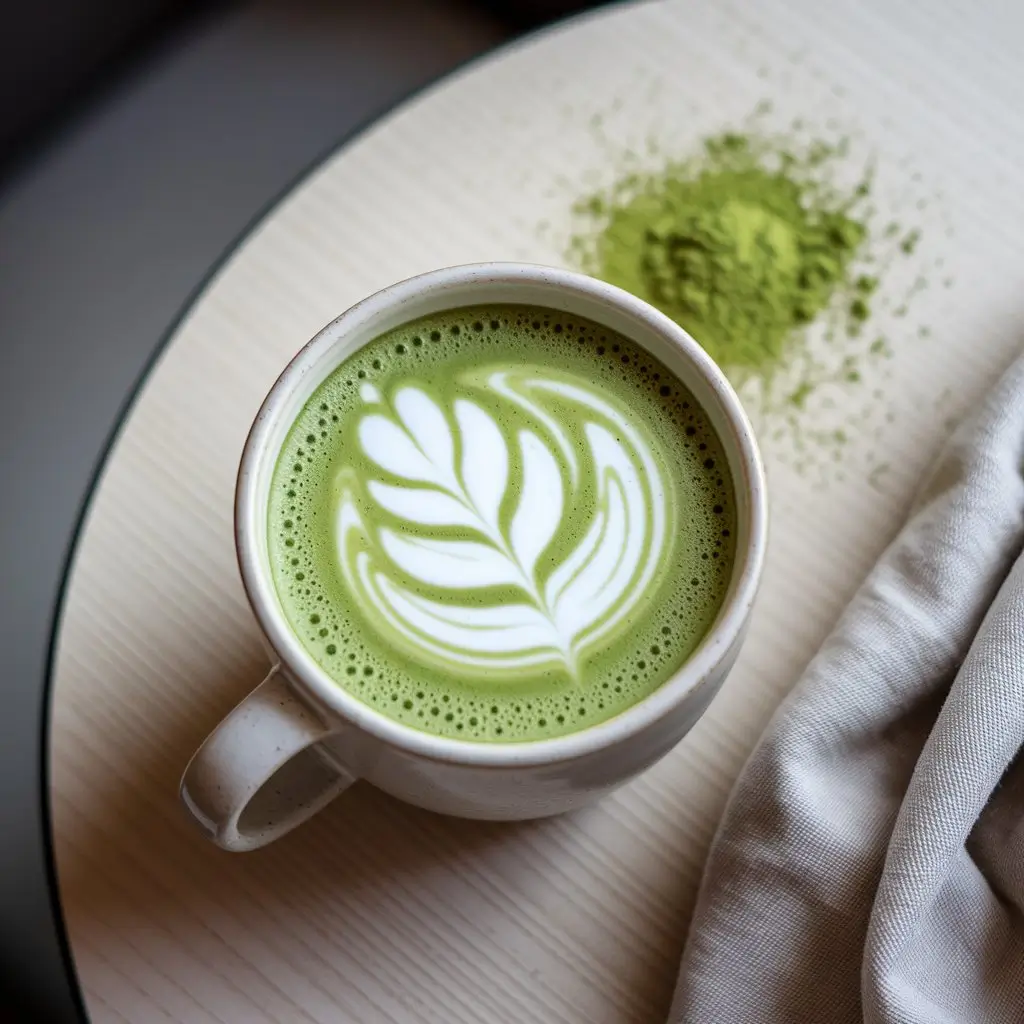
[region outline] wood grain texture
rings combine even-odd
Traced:
[[[996,376],[1024,340],[1022,266],[1024,126],[1016,104],[1024,89],[1016,45],[1024,29],[1020,4],[873,0],[768,0],[755,4],[705,0],[617,8],[559,27],[464,70],[388,117],[324,164],[266,219],[206,289],[155,369],[125,425],[91,507],[61,622],[52,719],[52,800],[58,875],[74,959],[93,1020],[175,1024],[291,1022],[557,1022],[599,1024],[658,1021],[667,1010],[701,864],[732,782],[763,726],[900,520],[920,473],[955,420]],[[645,162],[649,137],[665,152],[687,152],[702,135],[739,122],[765,97],[775,104],[767,122],[782,127],[798,117],[850,127],[854,152],[877,157],[876,199],[881,213],[924,228],[919,254],[891,272],[900,288],[927,265],[929,282],[908,320],[879,318],[897,353],[857,387],[836,388],[821,416],[850,420],[852,438],[835,464],[823,453],[811,469],[796,469],[800,438],[765,414],[755,416],[765,449],[774,520],[765,583],[742,660],[704,720],[664,762],[601,804],[565,818],[510,826],[433,817],[358,785],[311,823],[258,854],[228,855],[206,843],[177,806],[176,786],[186,759],[220,717],[260,680],[267,665],[235,568],[231,531],[233,477],[248,424],[285,361],[326,321],[367,293],[400,278],[442,265],[497,258],[562,263],[572,198],[617,172],[628,149]]]

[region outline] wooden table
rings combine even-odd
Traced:
[[[1018,58],[1024,8],[1009,3],[765,0],[758,4],[692,0],[618,7],[564,24],[468,67],[385,118],[299,184],[235,252],[184,318],[128,417],[92,503],[63,612],[52,716],[52,803],[58,877],[74,960],[93,1020],[145,1022],[574,1022],[593,1024],[659,1021],[667,1009],[703,858],[733,780],[765,723],[896,526],[926,465],[950,428],[1013,356],[1024,338],[1022,161],[1024,68]],[[266,663],[234,567],[230,514],[234,472],[246,430],[265,392],[291,354],[338,311],[388,282],[441,265],[498,258],[564,264],[573,199],[620,173],[632,152],[639,166],[691,151],[703,136],[740,124],[764,98],[773,101],[764,123],[781,129],[798,119],[851,134],[851,161],[876,156],[878,214],[922,227],[919,250],[885,284],[898,291],[922,273],[929,282],[906,319],[883,311],[875,320],[895,349],[857,385],[838,385],[789,425],[748,395],[766,453],[774,521],[765,583],[742,660],[706,717],[672,755],[632,785],[584,812],[554,820],[508,826],[432,817],[359,785],[306,826],[260,853],[228,856],[206,843],[177,806],[177,781],[188,756],[218,719],[261,678]],[[849,443],[805,462],[798,449],[819,426],[846,422]]]

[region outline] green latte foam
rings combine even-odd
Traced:
[[[617,715],[655,690],[685,661],[711,627],[728,588],[734,559],[735,495],[719,440],[689,392],[651,355],[626,339],[586,319],[527,306],[485,306],[460,309],[413,322],[378,338],[342,364],[315,392],[288,434],[272,479],[268,524],[273,577],[285,616],[311,655],[342,688],[396,721],[438,735],[488,742],[524,741],[573,733]]]

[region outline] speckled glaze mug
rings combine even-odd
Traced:
[[[180,783],[183,802],[210,839],[228,851],[257,849],[295,827],[360,778],[407,802],[442,813],[478,819],[515,820],[555,814],[581,806],[623,784],[660,759],[679,742],[706,709],[738,656],[761,573],[766,542],[767,515],[763,470],[753,434],[738,398],[717,366],[682,329],[648,304],[617,288],[568,271],[531,265],[495,263],[446,268],[395,284],[367,298],[326,326],[296,355],[269,393],[251,430],[242,455],[236,491],[235,530],[237,554],[244,585],[274,665],[264,682],[220,723],[191,760]],[[287,624],[274,586],[268,554],[267,513],[271,474],[288,430],[313,392],[346,357],[390,329],[421,317],[464,306],[489,303],[532,305],[585,317],[631,339],[659,358],[694,395],[721,440],[734,486],[737,510],[736,552],[730,585],[716,620],[696,650],[663,685],[616,717],[567,736],[514,743],[486,743],[444,738],[411,728],[379,713],[343,689],[314,661]]]

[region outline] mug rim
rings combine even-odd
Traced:
[[[760,581],[767,539],[767,508],[763,467],[753,430],[736,393],[720,369],[688,333],[654,307],[625,290],[574,271],[528,263],[488,262],[441,268],[398,281],[361,300],[324,326],[294,355],[268,392],[250,429],[241,456],[236,483],[234,532],[237,559],[246,595],[262,632],[289,678],[304,695],[347,723],[394,747],[430,760],[498,768],[556,763],[575,759],[611,747],[645,730],[698,692],[742,635]],[[749,517],[746,547],[738,555],[730,589],[712,627],[689,657],[653,692],[612,718],[567,735],[542,739],[494,743],[437,736],[396,721],[350,694],[317,663],[298,639],[278,606],[270,566],[263,567],[257,542],[260,516],[266,521],[266,503],[259,500],[260,470],[265,460],[280,455],[268,443],[283,404],[302,378],[315,370],[351,326],[430,293],[460,286],[495,283],[552,286],[615,308],[656,332],[676,347],[712,390],[730,427],[743,465],[742,480],[730,466],[734,487],[745,490]]]

